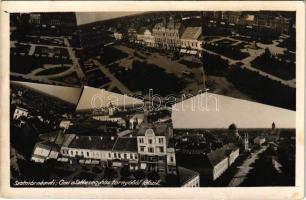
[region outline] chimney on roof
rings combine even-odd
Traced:
[[[100,140],[103,140],[103,136],[100,136]]]

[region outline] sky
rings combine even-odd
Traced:
[[[272,123],[275,122],[276,126],[280,128],[295,128],[295,120],[296,112],[289,110],[263,104],[215,94],[211,93],[204,93],[181,102],[174,105],[172,109],[172,120],[174,128],[227,128],[230,124],[235,123],[238,128],[270,128]]]
[[[79,25],[81,25],[98,21],[100,21],[115,18],[125,16],[137,14],[142,12],[78,12],[76,13],[77,23]]]

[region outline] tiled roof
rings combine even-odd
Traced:
[[[137,138],[135,137],[119,137],[115,143],[113,149],[113,151],[123,151],[132,152],[136,152],[138,151],[137,146]]]
[[[159,124],[152,125],[148,124],[141,124],[141,125],[138,131],[137,135],[144,135],[147,129],[153,129],[153,130],[155,134],[156,135],[163,136],[167,136],[168,134],[168,132],[169,124],[165,123],[161,123]]]
[[[207,155],[209,161],[212,166],[216,166],[218,164],[226,158],[227,158],[227,153],[225,149],[221,148],[220,149],[216,149],[216,150],[209,153]]]
[[[221,148],[217,149],[216,150],[211,152],[207,154],[207,156],[212,166],[214,166],[218,164],[224,160],[231,152],[238,149],[238,148],[235,144],[231,143],[225,145]]]
[[[102,150],[111,150],[116,140],[115,137],[113,140],[112,137],[93,136],[78,136],[80,137],[75,137],[69,146],[71,148],[83,149]]]
[[[180,166],[178,166],[178,169],[179,177],[181,185],[182,185],[189,181],[197,176],[199,176],[199,173],[193,170],[188,169]]]
[[[202,32],[202,28],[200,27],[187,27],[181,37],[183,39],[188,39],[195,40],[199,38],[201,36]]]

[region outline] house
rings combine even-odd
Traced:
[[[32,161],[36,162],[43,163],[48,159],[57,159],[57,158],[59,155],[60,149],[59,145],[49,141],[44,141],[36,143],[31,158]]]
[[[217,149],[206,154],[185,154],[178,152],[176,156],[177,158],[178,165],[194,170],[200,173],[202,177],[208,181],[214,181],[222,175],[235,161],[239,155],[239,149],[236,145],[229,143],[231,144],[225,145],[221,148]]]
[[[188,169],[180,166],[178,166],[178,170],[180,182],[180,186],[183,187],[200,187],[200,174],[197,172],[193,170]]]
[[[152,31],[150,29],[146,29],[144,32],[143,40],[145,45],[149,47],[155,47],[155,40],[153,34],[152,36]]]
[[[129,135],[130,136],[118,137],[112,149],[112,153],[113,157],[112,166],[115,167],[120,167],[126,165],[133,171],[138,169],[138,159],[137,142],[137,138],[133,136]]]
[[[123,34],[119,32],[115,31],[117,32],[114,32],[114,38],[117,40],[122,40],[123,38]]]
[[[61,149],[61,151],[64,155],[69,157],[70,158],[75,158],[79,160],[81,159],[90,160],[99,160],[102,164],[107,165],[107,161],[113,159],[112,149],[115,143],[116,139],[114,136],[76,136],[67,147]]]
[[[71,121],[69,120],[62,120],[60,123],[59,127],[64,129],[68,129],[71,123]]]
[[[162,177],[167,173],[172,173],[176,174],[176,162],[175,155],[173,147],[169,141],[173,136],[173,132],[172,127],[168,124],[161,123],[159,124],[147,124],[146,121],[142,124],[137,133],[137,143],[139,158],[140,169],[148,171],[154,171],[158,172]]]
[[[144,32],[146,31],[146,27],[141,27],[137,30],[136,39],[136,43],[144,45]]]
[[[17,106],[15,109],[13,116],[13,119],[17,119],[21,117],[22,116],[23,116],[27,117],[29,113],[27,109],[23,108]]]
[[[195,55],[200,53],[202,49],[202,42],[201,38],[202,34],[202,27],[187,27],[183,33],[180,40],[181,48],[180,52],[183,53]]]
[[[152,35],[154,36],[155,40],[156,47],[159,48],[170,50],[178,49],[180,46],[180,38],[184,30],[184,27],[182,23],[176,22],[174,20],[171,16],[168,21],[164,18],[163,21],[156,24],[155,25],[152,31]]]
[[[135,42],[136,41],[137,33],[136,29],[132,27],[131,27],[129,28],[128,29],[128,38],[130,42]]]

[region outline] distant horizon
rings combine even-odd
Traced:
[[[173,130],[228,130],[228,128],[173,128]],[[268,130],[272,128],[270,127],[268,128],[237,128],[238,132],[240,130]],[[277,128],[277,127],[274,129],[279,130],[296,130],[296,128],[291,128],[281,127]]]

